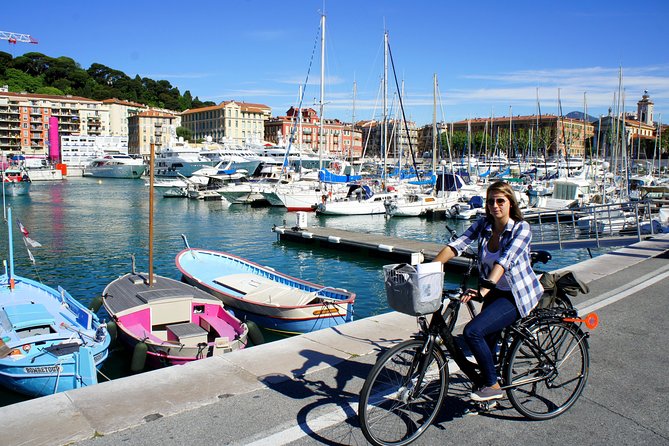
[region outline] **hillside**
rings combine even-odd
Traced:
[[[84,69],[73,59],[63,56],[55,58],[36,52],[31,52],[14,58],[11,54],[0,51],[0,86],[7,85],[10,92],[26,92],[39,94],[80,96],[100,100],[115,98],[144,104],[149,106],[181,111],[191,108],[197,108],[216,104],[210,101],[202,102],[197,96],[193,98],[191,92],[187,90],[182,94],[166,80],[155,80],[137,75],[133,78],[122,72],[98,63],[93,63],[88,69]]]

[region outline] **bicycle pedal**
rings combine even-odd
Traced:
[[[488,401],[484,402],[478,402],[474,403],[473,407],[467,409],[464,414],[467,415],[477,415],[491,412],[494,409],[499,405],[498,401]]]

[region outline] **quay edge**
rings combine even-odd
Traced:
[[[277,382],[300,378],[294,373],[309,374],[335,368],[339,364],[352,358],[377,353],[380,347],[408,338],[415,330],[415,318],[393,312],[344,324],[336,330],[327,329],[266,344],[242,351],[205,359],[181,366],[174,366],[99,384],[95,386],[31,400],[0,408],[0,415],[3,420],[3,445],[48,445],[73,443],[142,425],[152,420],[204,407],[226,398],[231,398],[267,387],[269,382]],[[659,255],[666,256],[669,249],[669,234],[663,234],[570,267],[587,283],[606,277]],[[316,365],[305,370],[296,371],[296,365],[304,364],[305,352],[309,352],[308,363]]]

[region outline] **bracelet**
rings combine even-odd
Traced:
[[[480,278],[479,281],[479,287],[485,288],[491,290],[491,291],[495,289],[497,285],[497,284],[493,282],[486,278]]]

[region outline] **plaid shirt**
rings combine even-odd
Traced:
[[[543,289],[531,267],[530,256],[530,245],[532,236],[529,224],[524,221],[516,222],[510,218],[500,237],[500,255],[496,262],[504,268],[504,275],[511,288],[515,301],[521,317],[527,316],[536,305],[543,294]],[[483,246],[488,243],[492,235],[492,224],[484,217],[474,222],[458,239],[448,244],[460,255],[471,244],[476,240],[480,240],[478,247],[478,258],[481,259],[483,254]]]

